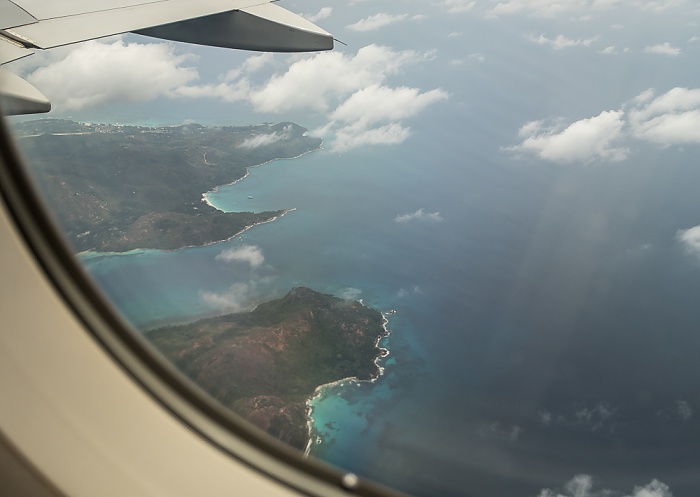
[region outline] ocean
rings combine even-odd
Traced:
[[[372,147],[340,153],[323,149],[292,160],[278,160],[250,170],[249,177],[233,185],[221,185],[206,197],[222,211],[294,209],[275,221],[255,227],[226,242],[168,252],[151,250],[117,254],[82,254],[82,261],[126,319],[139,329],[252,307],[298,286],[356,299],[382,312],[397,311],[388,316],[390,335],[381,342],[391,353],[381,362],[385,374],[375,383],[348,382],[326,389],[313,403],[314,430],[321,442],[312,446],[311,456],[419,496],[537,496],[542,488],[559,486],[581,472],[595,475],[609,488],[630,489],[656,478],[669,484],[680,496],[700,483],[682,470],[700,463],[697,416],[682,417],[680,406],[700,407],[694,349],[699,344],[700,311],[693,298],[700,290],[700,266],[678,244],[677,231],[696,225],[700,219],[696,189],[700,173],[683,151],[647,149],[622,163],[570,167],[519,157],[502,148],[504,135],[515,136],[516,129],[462,131],[449,120],[427,118],[401,147]],[[254,264],[216,259],[223,251],[249,249],[265,257]]]

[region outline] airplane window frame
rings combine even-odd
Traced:
[[[165,409],[192,431],[223,452],[264,475],[306,495],[325,496],[354,494],[369,497],[399,497],[405,494],[345,472],[317,460],[303,458],[301,453],[281,443],[245,422],[210,397],[155,351],[148,341],[121,319],[73,255],[23,165],[22,155],[11,134],[10,127],[0,108],[0,196],[30,252],[64,303],[83,325],[84,329],[119,366],[130,377]]]

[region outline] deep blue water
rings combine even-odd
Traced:
[[[84,255],[87,267],[127,319],[140,328],[245,308],[303,285],[328,293],[350,296],[382,311],[397,310],[389,318],[385,374],[375,384],[350,382],[327,390],[314,403],[315,428],[323,440],[311,452],[321,459],[419,495],[535,496],[542,487],[559,485],[579,473],[592,473],[609,487],[630,488],[657,478],[671,485],[676,495],[700,486],[693,470],[700,461],[698,415],[680,416],[679,405],[700,409],[694,352],[700,341],[700,308],[694,303],[700,289],[699,263],[683,252],[675,239],[677,230],[700,224],[700,199],[696,194],[700,173],[683,152],[649,149],[624,163],[565,168],[512,157],[500,148],[504,139],[484,133],[457,134],[448,122],[432,122],[400,147],[377,148],[340,154],[322,150],[294,160],[277,161],[254,169],[245,181],[218,189],[208,198],[222,210],[296,209],[274,222],[260,225],[227,242],[170,252],[140,251],[123,255]],[[265,261],[259,266],[216,259],[222,252],[248,246],[260,249]],[[441,217],[398,222],[395,217],[419,211]]]

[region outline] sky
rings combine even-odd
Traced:
[[[685,0],[669,0],[625,2],[614,0],[530,0],[490,1],[463,0],[378,2],[357,0],[344,6],[329,6],[317,1],[284,2],[286,7],[322,25],[345,43],[333,51],[308,55],[253,54],[163,42],[133,35],[119,36],[37,54],[11,66],[48,95],[54,104],[54,114],[82,120],[120,113],[124,120],[162,120],[171,124],[191,120],[225,120],[230,114],[243,121],[258,118],[274,120],[296,116],[339,152],[368,145],[398,145],[411,136],[411,124],[428,110],[465,105],[480,97],[474,72],[489,80],[507,72],[499,64],[512,64],[512,54],[523,54],[550,71],[552,61],[563,73],[555,76],[552,102],[582,98],[578,109],[556,107],[557,114],[540,113],[521,125],[510,142],[502,145],[514,154],[525,154],[561,164],[600,161],[614,162],[626,159],[640,145],[675,146],[700,142],[700,91],[684,78],[678,82],[659,77],[647,83],[620,85],[606,98],[594,98],[597,88],[576,88],[567,77],[568,67],[584,56],[583,66],[595,64],[608,94],[608,80],[621,71],[609,67],[644,63],[670,75],[688,65],[700,47],[699,8]]]
[[[678,154],[696,150],[700,142],[700,76],[696,70],[700,46],[700,7],[692,0],[470,0],[394,1],[352,0],[340,6],[324,0],[284,0],[279,4],[324,27],[340,41],[333,51],[314,54],[261,54],[179,44],[128,34],[40,53],[8,65],[47,95],[55,106],[50,116],[86,121],[173,125],[190,122],[215,125],[294,121],[324,139],[324,147],[341,154],[370,147],[396,147],[426,131],[431,119],[450,119],[456,134],[488,129],[485,139],[508,158],[566,168],[606,168],[633,161],[649,150],[665,150]],[[544,488],[537,497],[671,497],[672,491],[663,481],[640,481],[636,488],[610,489],[599,486],[594,475],[580,474],[556,488]],[[700,225],[678,226],[674,241],[686,256],[700,262]],[[445,222],[445,215],[436,210],[421,208],[395,215],[396,224]],[[258,268],[265,260],[258,247],[246,246],[219,254],[220,260],[244,262]],[[609,415],[602,404],[580,413],[580,419],[605,421]],[[257,136],[250,148],[285,138],[283,133]],[[688,403],[679,399],[676,413],[684,419],[695,415]],[[515,427],[497,427],[505,437],[519,436]],[[542,412],[542,424],[552,423],[553,413]]]

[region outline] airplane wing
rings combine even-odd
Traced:
[[[127,32],[133,32],[159,38],[220,47],[273,52],[302,52],[333,49],[333,37],[327,32],[301,17],[274,4],[274,0],[152,0],[0,0],[0,65],[30,55],[37,49],[46,49]],[[40,92],[25,81],[0,68],[0,96],[3,100],[3,113],[18,114],[50,111],[50,102]]]

